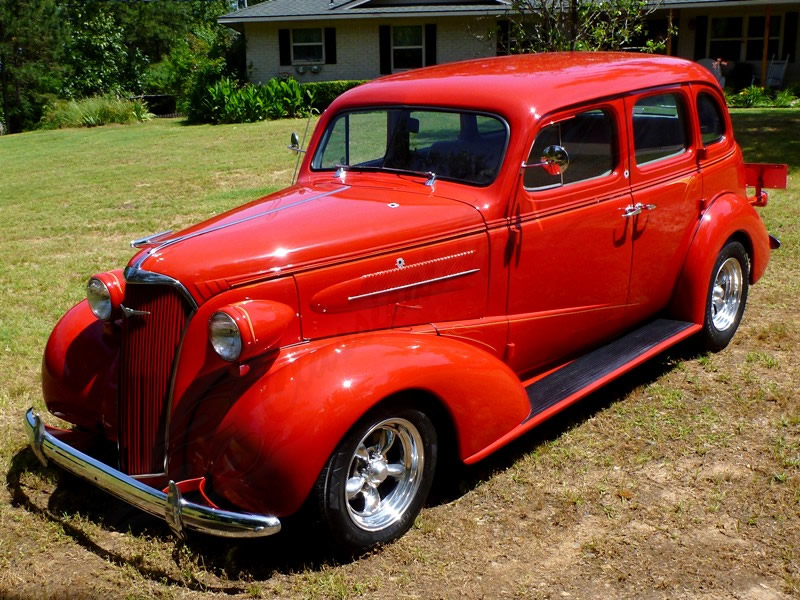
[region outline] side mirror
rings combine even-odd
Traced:
[[[296,153],[301,153],[306,151],[302,149],[301,150],[300,145],[299,137],[297,132],[292,132],[290,139],[290,144],[288,147],[288,149]]]
[[[565,148],[559,145],[552,145],[545,148],[542,155],[540,164],[549,175],[559,175],[566,171],[569,165],[569,157]]]
[[[556,176],[560,175],[565,172],[569,165],[569,155],[565,148],[559,145],[552,145],[546,147],[543,151],[540,162],[534,163],[522,162],[522,169],[537,167],[543,168],[549,175]]]

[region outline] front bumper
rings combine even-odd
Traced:
[[[181,538],[187,529],[217,536],[237,538],[265,537],[276,533],[282,528],[279,519],[271,516],[232,512],[186,501],[173,481],[169,482],[168,493],[151,487],[94,459],[47,432],[41,419],[31,408],[26,413],[24,426],[34,453],[45,466],[51,461],[70,472],[91,482],[101,489],[150,514],[166,520],[173,532]]]

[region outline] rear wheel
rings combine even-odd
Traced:
[[[719,351],[726,347],[737,330],[745,308],[749,287],[749,260],[746,250],[740,242],[732,241],[723,246],[713,267],[707,299],[704,323],[701,335],[703,348],[709,351]]]
[[[403,535],[410,527],[422,507],[430,489],[437,458],[437,442],[436,431],[430,419],[422,412],[414,408],[387,405],[372,411],[359,421],[344,438],[319,477],[315,491],[323,520],[338,547],[350,553],[360,552],[378,544],[389,542]]]

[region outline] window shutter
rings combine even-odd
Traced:
[[[332,27],[324,29],[325,59],[325,64],[336,64],[336,29]]]
[[[507,20],[499,20],[497,23],[497,42],[496,55],[500,56],[509,55],[509,50],[510,22]]]
[[[279,64],[282,66],[291,66],[292,63],[291,58],[291,52],[290,29],[278,29],[279,55]]]
[[[426,24],[424,32],[425,38],[425,66],[428,66],[437,64],[436,40],[437,36],[436,34],[437,28],[436,24]]]
[[[379,27],[379,50],[380,72],[382,74],[389,74],[392,72],[391,65],[391,30],[389,25],[383,25]]]
[[[789,56],[790,62],[795,62],[797,59],[797,41],[798,19],[798,12],[787,12],[785,16],[784,37],[783,54],[783,58]]]
[[[697,60],[708,57],[706,55],[708,24],[708,16],[699,16],[695,18],[695,38],[694,59]],[[710,57],[714,59],[718,57]]]

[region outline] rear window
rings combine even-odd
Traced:
[[[686,131],[686,120],[681,99],[677,94],[664,94],[646,97],[636,102],[633,111],[633,119],[635,158],[637,164],[642,165],[682,154],[688,147],[688,139]]]
[[[704,146],[712,144],[722,140],[725,135],[725,123],[722,110],[717,101],[709,93],[699,93],[697,99],[697,107],[701,133],[702,142]]]

